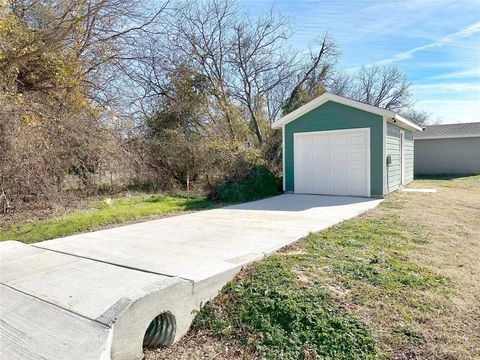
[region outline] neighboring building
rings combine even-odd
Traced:
[[[391,111],[328,93],[325,93],[275,122],[272,127],[281,128],[283,133],[283,189],[287,192],[310,194],[349,195],[382,197],[413,180],[413,133],[422,128]]]
[[[415,174],[475,174],[480,173],[480,122],[468,123],[437,125],[427,126],[423,132],[415,134],[414,144],[415,152]]]

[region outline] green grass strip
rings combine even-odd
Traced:
[[[17,240],[26,243],[31,243],[55,238],[96,229],[113,224],[118,224],[130,220],[175,212],[204,209],[213,206],[213,203],[205,198],[192,198],[176,196],[158,195],[140,195],[129,197],[123,197],[96,202],[89,210],[76,211],[60,217],[51,219],[34,221],[11,226],[0,230],[0,240]]]

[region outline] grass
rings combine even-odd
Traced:
[[[456,174],[442,173],[444,174],[427,175],[429,174],[422,175],[418,175],[416,176],[416,180],[456,180],[467,179],[467,181],[472,181],[476,178],[478,178],[478,175],[472,174],[469,175],[465,174]]]
[[[244,347],[253,349],[260,358],[271,359],[304,359],[306,353],[321,358],[344,359],[375,359],[382,356],[373,333],[354,311],[344,311],[343,307],[347,305],[364,304],[373,299],[383,299],[389,312],[401,313],[406,317],[426,315],[436,309],[436,304],[426,302],[417,292],[429,291],[444,292],[448,291],[448,280],[424,267],[409,260],[405,254],[426,241],[426,233],[420,228],[412,228],[398,220],[383,217],[376,219],[357,219],[346,222],[321,233],[310,234],[293,248],[272,256],[252,268],[224,289],[221,296],[202,310],[197,318],[194,329],[211,331],[214,336],[233,336],[239,339]],[[420,341],[411,329],[398,326],[393,335],[405,341]]]
[[[394,193],[375,209],[320,233],[314,233],[260,262],[248,267],[223,289],[220,295],[200,311],[189,334],[179,343],[170,348],[147,351],[146,359],[331,359],[471,359],[480,356],[480,268],[479,259],[480,176],[458,178],[424,179],[415,181],[411,187],[438,187],[438,193]]]
[[[250,274],[227,286],[217,301],[204,307],[196,319],[193,328],[197,330],[208,329],[216,336],[232,336],[241,340],[243,346],[253,348],[259,357],[270,359],[291,359],[300,358],[307,353],[323,357],[344,358],[354,353],[365,358],[375,359],[375,342],[365,325],[354,316],[345,315],[332,299],[327,289],[317,284],[307,284],[297,279],[299,265],[308,265],[308,255],[295,256],[275,255],[252,269]]]
[[[4,228],[0,228],[0,240],[16,240],[28,243],[36,242],[93,230],[114,224],[118,224],[137,219],[180,212],[204,209],[213,206],[213,202],[201,197],[195,198],[180,196],[170,196],[161,194],[149,195],[144,194],[135,196],[114,198],[96,202],[87,210],[76,211],[57,218],[33,221],[14,225]]]
[[[128,222],[182,212],[204,209],[223,203],[225,204],[251,201],[279,194],[281,179],[272,174],[268,168],[261,166],[254,169],[245,179],[237,181],[228,181],[220,185],[215,192],[207,197],[190,197],[178,195],[150,194],[129,195],[92,202],[83,201],[76,204],[80,210],[70,212],[65,215],[60,216],[50,213],[44,214],[39,213],[28,216],[28,212],[13,214],[6,219],[4,225],[0,227],[0,241],[7,240],[17,240],[27,243],[31,243],[95,230]],[[136,190],[148,190],[149,183],[136,185]],[[30,221],[20,220],[26,216],[36,219]],[[39,214],[46,217],[43,219],[38,219]]]

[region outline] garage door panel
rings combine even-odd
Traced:
[[[366,158],[366,153],[364,152],[351,151],[350,153],[350,157],[351,161],[356,162],[365,162]]]
[[[307,137],[303,143],[302,141],[302,148],[307,149],[312,149],[313,147],[314,141],[313,143],[314,139],[313,138],[309,138]]]
[[[337,166],[332,169],[333,174],[333,177],[346,177],[349,175],[349,171],[348,167],[344,166],[344,167]]]
[[[322,181],[318,181],[317,183],[316,181],[315,189],[314,193],[322,193],[329,192],[330,190],[330,182]]]
[[[339,146],[338,145],[342,146],[343,145],[347,145],[348,141],[348,140],[347,136],[341,135],[343,136],[334,136],[332,137],[333,141],[333,145]]]
[[[364,178],[365,169],[363,168],[351,168],[351,172],[350,173],[351,177],[358,178]],[[363,185],[363,180],[362,183]]]
[[[332,184],[330,189],[332,193],[339,195],[348,195],[349,193],[349,185],[345,181],[343,182],[337,182]]]
[[[315,153],[315,157],[317,161],[326,162],[328,162],[330,159],[330,155],[328,151],[318,151],[316,152]]]
[[[309,193],[315,193],[316,189],[316,184],[312,182],[305,182],[304,187],[305,191]]]
[[[353,183],[351,186],[351,191],[355,193],[361,193],[364,189],[364,188],[363,184]]]
[[[317,148],[323,148],[329,146],[329,139],[327,138],[320,138],[322,139],[317,139],[313,142],[316,149]]]
[[[346,151],[337,151],[332,153],[333,160],[338,161],[347,161],[348,159],[348,152]]]
[[[352,129],[351,131],[331,132],[317,132],[305,134],[295,134],[295,192],[300,193],[369,196],[369,158],[369,132],[364,129]]]
[[[351,144],[354,145],[364,145],[365,143],[365,136],[357,136],[353,135],[355,136],[351,136]]]

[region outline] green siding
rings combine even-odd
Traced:
[[[404,130],[405,136],[404,145],[405,147],[404,152],[405,160],[404,158],[405,166],[405,182],[408,183],[413,180],[413,133],[408,130],[402,129],[395,125],[388,123],[387,126],[386,149],[386,155],[391,157],[391,163],[387,168],[387,192],[389,193],[398,189],[401,184],[400,140],[400,130]]]
[[[338,103],[329,101],[324,104],[316,108],[285,125],[285,155],[285,167],[284,171],[285,181],[285,190],[289,192],[294,192],[294,152],[293,148],[294,138],[294,133],[318,131],[337,130],[355,128],[370,128],[370,139],[371,165],[370,172],[371,196],[383,196],[383,164],[382,159],[383,155],[383,117]]]

